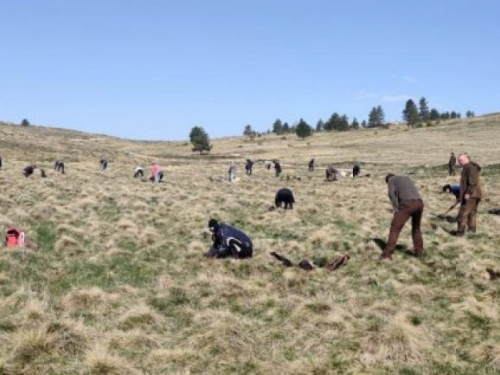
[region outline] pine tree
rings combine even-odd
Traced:
[[[418,125],[420,123],[419,118],[419,113],[417,107],[411,98],[407,100],[405,108],[403,111],[403,118],[406,122],[409,127],[414,127]]]
[[[299,122],[295,128],[295,133],[296,131],[297,136],[303,139],[312,135],[312,127],[309,125],[301,118]]]
[[[191,129],[189,137],[191,142],[193,146],[192,151],[196,152],[200,152],[201,155],[203,151],[210,151],[212,147],[210,140],[208,135],[202,127],[196,126]]]
[[[423,96],[419,101],[419,117],[421,122],[425,122],[429,120],[430,118],[430,114],[428,106],[427,101]]]
[[[277,119],[273,124],[273,133],[277,134],[281,134],[283,131],[283,125],[281,120],[279,119]]]

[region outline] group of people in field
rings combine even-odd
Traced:
[[[424,246],[421,230],[421,223],[424,207],[423,199],[414,182],[408,176],[389,174],[385,178],[388,190],[388,195],[394,212],[387,241],[380,259],[387,260],[392,259],[400,233],[407,222],[411,219],[411,230],[413,246],[413,254],[418,257],[424,253]],[[458,158],[458,163],[462,169],[459,184],[447,184],[442,187],[443,193],[453,194],[455,201],[447,212],[459,206],[459,211],[456,219],[458,229],[451,234],[461,237],[467,232],[475,233],[477,229],[477,210],[482,198],[482,193],[480,177],[481,168],[477,163],[473,162],[467,154],[461,154]],[[229,225],[212,218],[207,225],[212,234],[213,245],[205,256],[212,258],[248,258],[253,256],[253,244],[249,236],[242,231]],[[295,200],[292,190],[283,187],[276,192],[274,205],[270,210],[282,207],[286,210],[294,208]],[[155,162],[151,166],[149,180],[158,183],[164,179],[164,173],[159,163]],[[325,170],[327,181],[337,181],[342,172],[328,164]],[[282,172],[281,164],[276,160],[264,161],[264,167],[268,169],[274,164],[275,176],[279,177]],[[457,159],[452,151],[448,164],[448,176],[455,176]],[[234,182],[236,178],[237,166],[233,160],[229,167],[229,181]],[[32,175],[37,168],[35,164],[27,165],[21,172],[27,178]],[[65,174],[65,163],[61,160],[57,160],[54,165],[54,171]],[[247,159],[245,165],[245,171],[248,176],[252,175],[254,161]],[[143,167],[136,167],[133,178],[143,178],[145,173]],[[106,170],[109,162],[102,156],[99,161],[100,170]],[[360,177],[360,166],[356,164],[352,170],[352,178]],[[313,173],[315,166],[315,158],[308,162],[308,171]],[[2,160],[0,155],[0,171],[2,168]],[[42,178],[46,172],[42,169]]]
[[[406,223],[411,219],[411,230],[414,256],[421,257],[424,252],[424,244],[421,229],[421,222],[424,208],[424,204],[422,196],[411,178],[403,175],[397,176],[389,172],[385,178],[389,197],[393,210],[393,216],[390,227],[388,238],[380,258],[384,260],[392,260],[399,236]],[[457,225],[457,230],[450,233],[461,238],[467,232],[476,233],[477,227],[477,209],[482,198],[481,181],[480,176],[481,168],[477,163],[473,162],[467,154],[463,154],[458,157],[458,163],[462,168],[460,181],[459,185],[443,185],[443,192],[453,194],[456,200],[447,212],[460,205],[456,219]],[[252,256],[252,242],[249,236],[240,230],[211,218],[209,228],[212,233],[213,244],[211,248],[205,255],[209,257],[222,258],[228,257],[239,258],[247,258]],[[280,208],[283,204],[285,209],[292,209],[295,202],[292,191],[284,187],[277,192],[275,200],[275,206]],[[339,171],[330,165],[326,169],[326,179],[336,181],[339,176]],[[457,162],[456,156],[452,152],[448,164],[450,176],[454,176]],[[236,165],[232,162],[229,170],[231,182],[235,179]],[[359,165],[354,165],[352,173],[352,177],[357,177],[361,174]],[[289,260],[278,254],[271,254],[287,265],[291,264]],[[246,168],[247,174],[251,174],[251,161],[247,160]],[[308,164],[308,171],[314,171],[314,158]],[[309,269],[309,264],[305,261],[303,269]],[[266,163],[266,168],[270,169],[271,163]],[[341,263],[349,259],[344,256]]]

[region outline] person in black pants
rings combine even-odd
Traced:
[[[275,177],[279,177],[282,171],[282,168],[279,162],[278,161],[274,161]]]
[[[283,188],[277,191],[275,198],[275,204],[276,208],[280,208],[284,203],[284,209],[293,209],[293,205],[295,202],[293,194],[291,190],[287,188]]]
[[[63,174],[65,174],[65,166],[63,161],[56,161],[54,166],[54,170]]]
[[[253,253],[253,245],[251,239],[243,232],[231,226],[221,222],[219,222],[215,219],[210,219],[208,225],[209,229],[212,234],[213,245],[205,255],[205,257],[212,258],[224,258],[231,257],[236,259],[251,258]]]

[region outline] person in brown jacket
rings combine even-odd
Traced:
[[[480,179],[480,175],[481,167],[476,163],[471,161],[468,155],[464,154],[459,156],[458,162],[462,167],[460,186],[460,193],[457,201],[461,204],[457,218],[458,225],[457,236],[463,236],[467,226],[469,232],[476,233],[476,219],[477,209],[482,197],[482,193]]]
[[[388,187],[388,194],[394,210],[394,214],[386,247],[381,256],[381,259],[391,259],[395,249],[400,232],[410,217],[411,217],[413,249],[415,257],[423,254],[423,241],[420,227],[424,204],[421,196],[412,180],[406,176],[396,176],[393,174],[388,174],[385,179]]]
[[[452,152],[451,151],[449,162],[448,161],[449,176],[453,176],[455,175],[456,159],[455,154]]]

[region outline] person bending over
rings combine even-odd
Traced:
[[[284,209],[293,209],[293,205],[295,202],[293,194],[291,190],[287,188],[283,188],[277,191],[275,198],[275,204],[276,208],[280,208],[283,204],[284,205]]]
[[[251,240],[248,235],[233,227],[222,222],[219,222],[215,219],[210,219],[208,225],[209,229],[212,234],[213,245],[205,255],[205,257],[212,258],[224,258],[231,257],[236,259],[251,258],[253,253],[253,245]]]

